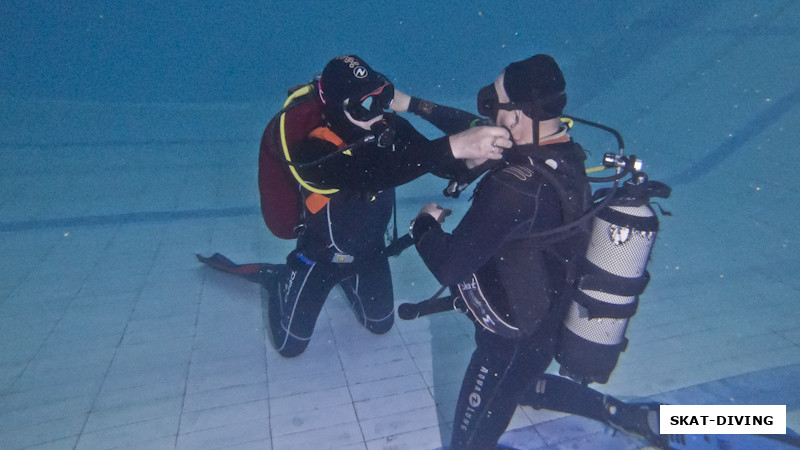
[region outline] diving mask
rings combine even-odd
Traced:
[[[479,90],[477,97],[477,105],[478,113],[483,116],[495,119],[499,110],[505,110],[510,111],[522,109],[522,107],[512,102],[504,103],[500,103],[494,84],[489,84]]]
[[[373,91],[359,98],[351,98],[345,106],[346,111],[357,121],[367,122],[382,114],[391,104],[394,97],[394,88],[391,82],[383,76],[382,78],[383,84]]]

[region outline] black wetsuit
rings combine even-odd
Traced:
[[[452,286],[476,274],[485,295],[499,311],[519,327],[523,336],[517,339],[504,338],[476,324],[476,348],[463,380],[454,420],[452,449],[492,449],[507,426],[518,404],[528,404],[560,410],[570,410],[552,397],[544,398],[535,390],[555,353],[555,340],[563,314],[562,293],[567,286],[569,262],[586,249],[587,230],[585,226],[572,230],[567,240],[560,234],[546,236],[541,233],[573,220],[589,207],[591,191],[584,177],[584,149],[571,141],[539,146],[518,146],[507,151],[507,163],[488,173],[476,188],[472,205],[452,234],[445,233],[433,217],[425,214],[416,219],[413,232],[417,249],[426,265],[443,285]],[[554,175],[564,190],[560,195],[554,183],[541,174],[538,169]],[[553,385],[571,385],[570,380],[558,379]],[[562,205],[561,197],[570,203]]]
[[[384,252],[386,228],[391,217],[395,194],[394,188],[429,172],[446,177],[467,169],[464,163],[454,159],[446,137],[430,141],[412,127],[408,121],[393,114],[386,114],[385,118],[396,134],[393,144],[381,148],[376,142],[357,147],[314,165],[298,169],[302,178],[315,187],[323,189],[335,188],[341,190],[329,196],[331,200],[317,213],[306,212],[305,227],[298,239],[296,249],[288,255],[285,270],[281,270],[279,288],[273,287],[270,304],[270,326],[275,347],[283,356],[290,357],[302,353],[307,346],[324,302],[333,287],[340,284],[360,323],[373,333],[380,334],[390,330],[394,321],[394,302],[392,281],[387,256]],[[337,145],[327,140],[309,137],[295,151],[295,161],[301,163],[315,160],[337,152]],[[441,107],[432,122],[446,132],[467,129],[470,123],[457,110]],[[410,110],[426,117],[432,110],[429,103],[414,99]],[[429,105],[428,110],[419,110],[419,105]]]
[[[654,405],[628,405],[570,380],[543,374],[553,357],[553,342],[561,317],[559,296],[567,281],[567,260],[585,248],[585,228],[573,230],[565,240],[563,234],[544,236],[536,234],[574,219],[588,204],[589,187],[579,176],[584,170],[584,152],[572,141],[539,147],[518,147],[505,153],[512,156],[485,176],[476,190],[474,203],[452,235],[445,234],[430,215],[418,218],[413,229],[418,252],[440,282],[452,286],[475,272],[491,296],[520,324],[525,336],[519,339],[505,339],[476,325],[477,347],[465,375],[457,406],[452,445],[454,449],[491,448],[502,434],[518,404],[576,414],[647,435],[647,413]],[[334,157],[316,170],[302,172],[308,181],[341,189],[318,214],[310,214],[295,251],[287,257],[287,265],[272,273],[281,273],[273,285],[270,306],[270,326],[277,350],[286,357],[304,352],[325,299],[332,288],[339,283],[363,326],[375,333],[387,332],[393,324],[393,293],[387,257],[382,251],[396,186],[429,172],[450,178],[469,178],[462,162],[453,160],[446,138],[428,141],[404,120],[390,115],[396,122],[395,154],[388,148],[362,148],[367,154]],[[422,117],[449,135],[460,132],[479,122],[479,116],[414,98],[408,110]],[[561,193],[529,167],[549,163],[558,165],[555,177],[564,189]],[[336,150],[332,143],[310,138],[305,144],[309,160]],[[332,263],[335,254],[354,256],[351,263]],[[575,199],[563,206],[561,198]],[[480,386],[477,398],[472,394]]]

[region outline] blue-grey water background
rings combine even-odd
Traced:
[[[541,52],[555,55],[567,77],[568,113],[616,127],[625,138],[627,153],[639,155],[651,177],[671,184],[674,195],[659,203],[674,215],[665,217],[649,269],[653,278],[627,334],[631,342],[605,391],[621,396],[651,397],[724,390],[723,397],[787,403],[788,426],[800,429],[800,393],[789,380],[800,362],[800,318],[797,229],[800,37],[800,6],[791,1],[617,2],[561,2],[539,1],[386,2],[96,1],[62,2],[8,0],[0,3],[0,375],[0,447],[94,448],[142,444],[142,429],[153,432],[146,442],[167,448],[298,447],[312,420],[286,420],[276,407],[291,389],[271,378],[317,367],[310,360],[277,360],[264,338],[256,287],[202,269],[193,254],[222,252],[240,262],[281,261],[293,244],[270,236],[260,219],[256,181],[258,143],[265,125],[282,104],[289,87],[309,81],[334,55],[357,53],[407,93],[473,111],[477,89],[491,82],[507,63]],[[362,379],[346,376],[360,437],[317,439],[356,448],[436,446],[445,442],[457,383],[470,349],[468,330],[458,321],[459,345],[442,338],[439,319],[426,326],[398,323],[398,332],[430,391],[434,419],[419,427],[379,427],[383,411],[364,413],[367,401],[354,395]],[[207,395],[218,388],[249,386],[248,401],[230,401],[224,412],[247,406],[271,426],[246,427],[241,417],[203,421],[201,412],[221,410],[191,404],[192,395]],[[396,302],[419,300],[436,291],[436,284],[412,250],[393,262]],[[442,181],[428,176],[399,189],[399,222],[405,225],[422,203],[441,200]],[[590,162],[617,148],[609,135],[578,125],[572,133],[590,152]],[[230,365],[194,372],[235,344],[250,351]],[[171,390],[149,403],[135,398],[164,384],[152,381],[176,368]],[[377,342],[363,336],[328,353],[344,355],[352,348]],[[218,381],[231,365],[250,379]],[[167,343],[169,357],[155,363],[146,358]],[[144,381],[113,382],[132,368]],[[469,203],[447,201],[456,211],[451,226]],[[451,366],[445,356],[455,348],[464,348]],[[431,137],[439,136],[433,128],[414,120]],[[544,419],[529,411],[527,426]],[[409,330],[432,337],[416,342]],[[728,383],[731,376],[757,382]],[[130,344],[140,351],[132,357],[125,352]]]

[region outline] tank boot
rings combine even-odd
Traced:
[[[661,402],[625,403],[611,396],[604,396],[603,403],[607,423],[614,428],[640,437],[646,440],[652,445],[662,449],[673,449],[672,442],[679,445],[685,444],[684,435],[665,435],[659,434],[659,409]]]

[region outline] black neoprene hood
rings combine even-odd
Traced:
[[[323,70],[320,81],[320,88],[322,92],[322,99],[328,106],[339,105],[346,99],[358,99],[378,89],[388,81],[384,75],[372,69],[369,65],[356,55],[345,55],[332,59]]]
[[[332,59],[325,67],[320,78],[319,85],[321,99],[324,103],[324,112],[327,120],[333,131],[346,141],[358,138],[365,132],[352,123],[345,115],[343,103],[346,98],[359,103],[362,97],[375,91],[390,81],[382,74],[372,69],[366,62],[356,55],[344,55]]]
[[[515,103],[531,105],[531,111],[525,111],[527,115],[535,114],[539,120],[545,120],[560,116],[566,104],[566,96],[565,91],[566,83],[562,72],[552,55],[538,54],[527,59],[510,64],[505,68],[504,83],[504,88],[511,101]]]

